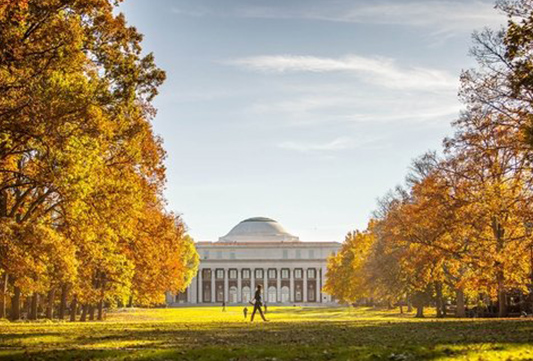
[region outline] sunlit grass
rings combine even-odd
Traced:
[[[192,308],[122,310],[110,313],[105,322],[72,323],[66,322],[0,323],[0,360],[231,360],[446,360],[533,360],[533,321],[524,319],[512,320],[458,320],[452,319],[438,320],[431,317],[421,320],[413,318],[411,314],[400,315],[397,311],[376,310],[369,308],[325,308],[269,307],[267,316],[270,322],[264,323],[259,318],[253,324],[243,318],[242,307],[227,307],[224,313],[220,307],[198,307]]]

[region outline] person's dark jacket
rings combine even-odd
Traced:
[[[255,304],[258,304],[260,307],[262,304],[261,292],[260,290],[256,290],[254,298],[255,300]]]

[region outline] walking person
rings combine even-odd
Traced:
[[[245,321],[247,319],[248,309],[247,307],[244,307],[243,312]]]
[[[225,301],[223,301],[222,306],[222,311],[225,312],[226,311],[225,307],[226,307]]]
[[[253,322],[255,314],[258,311],[263,321],[268,321],[264,316],[263,312],[261,308],[262,304],[261,293],[262,287],[261,285],[257,285],[256,291],[254,297],[253,303],[254,307],[253,311],[251,315],[251,322]]]

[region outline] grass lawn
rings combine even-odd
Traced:
[[[533,360],[533,320],[519,319],[454,320],[416,319],[390,311],[378,311],[370,309],[277,307],[269,307],[269,323],[244,321],[241,307],[228,307],[225,313],[219,308],[200,308],[138,309],[110,313],[105,322],[71,323],[46,322],[18,323],[0,322],[0,360],[266,360],[436,360]]]

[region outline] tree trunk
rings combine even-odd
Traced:
[[[8,287],[9,277],[7,273],[5,273],[3,277],[1,288],[0,303],[0,318],[6,318],[7,316],[7,297]]]
[[[59,310],[58,318],[61,320],[63,320],[65,315],[65,312],[67,307],[68,287],[65,283],[63,286],[62,284],[61,300]]]
[[[77,296],[75,295],[72,300],[70,310],[70,320],[71,322],[75,322],[76,321],[77,305]]]
[[[53,311],[55,295],[55,290],[53,287],[48,293],[47,303],[46,312],[46,318],[51,319],[53,319]]]
[[[33,320],[37,320],[37,312],[39,297],[38,293],[34,292],[32,298],[31,297],[31,302],[30,311],[28,319]]]
[[[442,313],[443,305],[442,285],[439,281],[435,283],[436,301],[436,317],[438,318],[442,318],[443,316],[443,311]]]
[[[127,307],[130,308],[134,307],[133,306],[133,295],[130,295],[129,300]]]
[[[100,301],[98,305],[98,310],[97,319],[100,321],[104,320],[103,319],[103,311],[104,303],[103,299]]]
[[[106,280],[105,275],[102,279],[100,293],[100,299],[98,305],[98,313],[97,317],[99,321],[102,321],[103,319],[103,313],[105,294],[106,284]]]
[[[19,287],[14,287],[14,294],[12,298],[11,305],[11,318],[13,321],[20,320],[20,300],[21,292]]]
[[[497,277],[498,289],[498,299],[499,309],[498,316],[501,317],[506,317],[507,315],[507,305],[506,294],[504,286],[504,278],[503,271],[498,271]]]
[[[464,290],[460,288],[456,290],[456,317],[462,318],[466,317]]]
[[[494,266],[497,271],[496,278],[497,284],[498,300],[498,304],[499,308],[498,313],[499,317],[507,317],[507,306],[505,289],[504,266],[500,261],[496,261]],[[505,231],[499,220],[498,216],[492,216],[492,227],[496,242],[497,249],[496,250],[496,254],[499,255],[504,249],[504,239]]]
[[[87,316],[88,307],[87,304],[83,304],[82,307],[82,311],[80,319],[80,322],[86,322]]]
[[[401,314],[405,313],[403,311],[403,305],[401,304],[399,305],[400,313]]]
[[[424,318],[424,306],[421,304],[417,306],[417,312],[415,317],[418,318]]]
[[[92,321],[94,321],[95,309],[95,308],[94,304],[90,304],[88,307],[89,320]]]
[[[29,319],[31,315],[31,305],[32,297],[29,297],[29,296],[25,298],[24,303],[24,314],[27,320],[28,319]]]
[[[427,301],[427,292],[417,291],[413,296],[413,303],[417,310],[416,315],[415,317],[419,318],[423,318],[424,316],[423,311],[424,313],[424,307]]]

